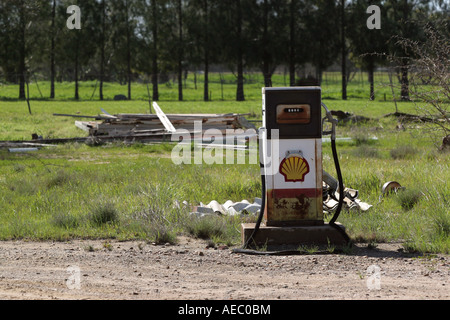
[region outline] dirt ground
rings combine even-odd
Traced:
[[[230,247],[207,248],[206,242],[189,238],[180,238],[178,245],[155,245],[137,241],[127,242],[96,240],[61,242],[36,242],[14,241],[0,242],[0,300],[50,300],[54,299],[71,300],[85,299],[90,300],[126,300],[130,299],[149,300],[230,300],[246,299],[297,300],[328,299],[337,300],[398,300],[403,299],[450,300],[450,261],[448,255],[417,256],[404,253],[400,244],[378,244],[375,249],[369,249],[366,244],[356,244],[350,254],[320,254],[273,256],[252,255],[233,253]]]

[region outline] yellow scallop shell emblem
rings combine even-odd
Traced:
[[[284,159],[283,160],[280,165],[280,173],[285,177],[285,181],[289,182],[304,181],[304,177],[310,171],[308,162],[304,158],[297,156],[291,156]]]

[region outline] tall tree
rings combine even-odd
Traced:
[[[25,89],[26,65],[25,61],[27,56],[26,35],[27,27],[27,21],[28,19],[27,14],[27,10],[25,0],[20,0],[18,3],[18,12],[19,16],[18,31],[19,58],[18,64],[18,68],[17,70],[19,78],[19,99],[25,99]]]
[[[43,11],[47,9],[45,0],[4,0],[3,5],[9,16],[7,20],[9,25],[8,29],[9,35],[6,35],[8,55],[14,54],[17,58],[14,62],[14,58],[9,57],[6,59],[16,66],[10,69],[16,74],[19,81],[19,99],[25,99],[25,83],[27,80],[29,70],[30,54],[34,49],[40,50],[36,45],[36,40],[43,32],[42,24],[40,23],[44,16]]]
[[[100,40],[100,64],[99,87],[99,98],[100,100],[104,100],[103,86],[105,75],[105,48],[107,40],[106,28],[107,18],[107,5],[105,0],[101,0],[100,6],[101,12],[101,17]]]
[[[204,32],[203,37],[204,63],[204,101],[209,101],[209,74],[210,52],[209,44],[210,39],[209,34],[209,30],[211,30],[209,24],[210,10],[208,4],[208,0],[202,0],[203,14],[203,28]]]
[[[177,48],[178,62],[178,100],[181,101],[183,100],[183,86],[182,82],[183,76],[183,52],[184,48],[183,41],[183,1],[181,0],[177,0],[177,5],[178,27],[178,44]]]
[[[346,33],[346,7],[345,0],[340,0],[340,18],[341,22],[340,27],[340,32],[341,40],[340,38],[341,52],[341,74],[342,78],[341,82],[342,86],[342,99],[345,100],[347,99],[347,76],[346,78],[347,73],[346,66],[347,56]]]
[[[370,0],[356,0],[349,6],[349,26],[352,31],[347,36],[349,40],[352,59],[364,70],[368,71],[368,81],[370,86],[369,99],[375,100],[374,81],[374,74],[376,66],[385,62],[385,57],[388,51],[387,43],[392,34],[388,25],[382,25],[381,29],[368,29],[366,26],[368,16],[366,12],[369,5],[376,5],[380,7],[381,21],[385,24],[387,23],[386,11],[382,4],[381,0],[376,1]]]
[[[55,98],[55,56],[56,26],[55,22],[56,18],[56,0],[52,0],[51,22],[50,34],[51,36],[50,60],[50,98],[53,99]]]
[[[210,101],[209,83],[209,72],[211,63],[215,61],[218,43],[211,40],[216,38],[218,30],[216,15],[219,14],[217,8],[218,4],[218,0],[191,0],[187,3],[186,10],[186,15],[187,32],[189,36],[189,40],[185,40],[189,43],[190,53],[190,61],[194,66],[203,65],[204,82],[203,91],[203,101]]]
[[[384,7],[387,12],[387,21],[389,24],[389,28],[394,35],[392,39],[390,49],[392,56],[400,57],[398,63],[398,71],[401,88],[401,99],[406,101],[410,100],[409,95],[409,82],[408,78],[409,68],[409,62],[412,57],[409,52],[396,43],[398,39],[402,39],[419,40],[423,38],[423,31],[420,25],[420,20],[426,19],[426,16],[428,7],[428,1],[422,0],[386,0]]]
[[[62,0],[57,7],[56,22],[60,25],[64,26],[61,31],[61,35],[55,49],[57,57],[57,64],[64,78],[70,78],[75,83],[74,99],[80,99],[79,86],[79,80],[85,80],[87,73],[91,68],[90,62],[93,62],[98,42],[98,28],[100,17],[98,10],[98,4],[96,0],[85,0],[81,1],[67,0]],[[82,14],[81,25],[81,29],[70,29],[66,28],[66,21],[69,16],[66,11],[68,7],[73,4],[78,5]]]
[[[158,70],[158,48],[159,40],[158,36],[159,32],[158,27],[158,5],[157,0],[151,0],[151,13],[152,19],[151,28],[152,36],[153,40],[152,45],[153,50],[152,55],[152,88],[153,92],[152,97],[154,101],[159,101],[158,75],[159,71]]]
[[[220,47],[219,54],[220,62],[228,67],[231,72],[236,75],[236,101],[245,101],[244,84],[244,69],[247,43],[250,41],[246,38],[247,24],[247,20],[245,14],[245,2],[248,0],[223,0],[217,2],[217,11],[222,13],[215,18],[219,26],[216,38],[216,44],[218,41]]]
[[[235,0],[236,8],[236,44],[237,78],[236,101],[245,101],[244,84],[244,74],[243,47],[243,14],[242,9],[241,0]]]
[[[289,6],[286,5],[286,0],[252,0],[247,3],[246,11],[248,12],[247,16],[250,26],[248,32],[251,36],[251,47],[253,59],[255,63],[260,69],[263,75],[265,86],[272,86],[272,76],[278,66],[285,61],[286,56],[285,52],[288,47],[289,29],[289,19],[286,19]]]
[[[135,62],[134,57],[136,56],[135,47],[137,41],[135,32],[136,28],[136,18],[138,7],[135,0],[110,0],[109,3],[110,19],[110,23],[112,27],[110,31],[111,43],[111,49],[113,53],[111,60],[111,71],[121,83],[124,82],[127,86],[127,95],[128,99],[131,99],[131,84],[133,77],[132,69]]]
[[[6,82],[12,82],[13,80],[12,74],[13,73],[10,61],[11,39],[11,22],[12,16],[10,13],[11,8],[8,0],[0,0],[0,67],[2,71],[2,74]]]
[[[289,26],[289,60],[288,58],[289,66],[289,82],[290,86],[295,86],[296,80],[295,81],[296,67],[296,54],[297,34],[296,29],[298,14],[298,0],[290,0],[290,4],[289,17],[290,21]]]
[[[127,71],[128,93],[128,100],[131,100],[131,76],[132,78],[131,71],[131,36],[130,15],[130,0],[125,0],[125,21],[126,43],[126,53]]]
[[[305,0],[305,19],[307,34],[305,34],[305,43],[308,43],[308,47],[311,53],[311,61],[316,69],[316,76],[320,85],[322,81],[322,74],[325,69],[331,65],[332,65],[336,58],[340,48],[339,33],[339,29],[335,26],[339,26],[339,15],[335,12],[339,12],[336,4],[334,0]]]

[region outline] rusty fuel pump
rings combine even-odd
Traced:
[[[260,157],[262,188],[262,207],[257,222],[242,224],[242,238],[244,251],[250,247],[290,245],[345,245],[350,242],[343,226],[335,222],[341,210],[344,196],[342,177],[336,150],[335,137],[336,120],[332,116],[326,105],[321,102],[321,87],[297,87],[275,88],[263,88],[262,125],[260,129]],[[325,192],[322,183],[331,177],[322,169],[322,136],[326,134],[331,134],[331,143],[337,176],[336,188],[339,192],[338,206],[330,222],[324,222],[323,203]],[[331,122],[331,131],[322,131],[326,122]],[[325,110],[325,116],[322,120],[322,106]]]

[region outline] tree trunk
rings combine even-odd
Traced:
[[[131,58],[130,37],[129,16],[129,11],[128,0],[127,0],[125,4],[126,6],[126,32],[127,52],[127,72],[128,92],[128,100],[131,100]]]
[[[209,20],[208,17],[208,0],[204,0],[204,15],[205,13],[204,22],[204,33],[204,67],[204,101],[209,101],[209,81],[208,77],[209,69],[209,46],[208,25]]]
[[[343,100],[347,100],[347,87],[346,66],[346,55],[345,34],[345,0],[341,0],[341,54],[341,60],[342,58],[341,64],[342,86],[342,98]]]
[[[375,100],[374,87],[374,64],[371,62],[368,67],[368,79],[370,86],[370,100]]]
[[[197,90],[197,70],[195,70],[194,73],[194,89]]]
[[[244,88],[243,66],[242,33],[242,13],[241,0],[236,0],[237,8],[237,63],[237,82],[236,101],[245,101]]]
[[[319,86],[321,86],[322,82],[322,77],[323,69],[320,67],[316,66],[316,75],[317,81]]]
[[[404,56],[401,60],[401,65],[400,69],[401,75],[401,101],[409,101],[409,91],[408,68],[409,70],[408,61],[408,54],[405,49],[402,56]],[[402,36],[408,39],[411,34],[407,22],[409,19],[409,10],[408,1],[404,0],[402,8],[403,17],[402,32]]]
[[[99,94],[99,98],[101,101],[104,100],[103,91],[104,71],[104,62],[105,56],[104,58],[105,52],[105,34],[106,30],[105,28],[106,12],[105,0],[102,0],[102,26],[101,43],[100,64],[100,75]]]
[[[205,49],[205,55],[204,60],[205,58],[204,65],[204,101],[208,101],[210,100],[209,97],[209,68],[208,53],[206,47]]]
[[[74,64],[75,72],[75,76],[74,74],[75,80],[75,97],[74,95],[75,100],[79,100],[79,94],[78,77],[78,64],[79,56],[78,58],[79,53],[79,49],[78,42],[79,44],[78,38],[76,44],[75,61],[75,66]]]
[[[25,77],[26,67],[25,63],[26,55],[26,42],[25,44],[26,37],[25,33],[26,33],[25,9],[25,4],[23,0],[22,0],[20,8],[20,35],[19,64],[18,68],[19,78],[19,99],[26,99],[25,92]]]
[[[178,15],[179,33],[178,54],[178,99],[179,101],[183,101],[183,94],[182,79],[183,67],[182,69],[183,51],[183,35],[182,28],[183,24],[182,17],[182,0],[178,0]]]
[[[153,89],[152,97],[153,101],[159,101],[158,78],[158,35],[157,12],[157,8],[156,1],[154,0],[150,3],[152,4],[152,9],[153,23],[152,27],[153,39],[153,43],[152,66],[152,91]]]
[[[409,95],[409,89],[408,70],[409,68],[408,63],[408,59],[406,58],[402,58],[401,63],[402,63],[401,68],[401,100],[404,101],[408,101],[410,100]]]
[[[55,28],[56,6],[56,0],[53,0],[52,9],[51,31],[51,42],[50,63],[50,79],[51,83],[50,94],[50,98],[53,99],[55,98],[55,32],[56,34]]]
[[[295,33],[295,28],[296,22],[295,20],[297,12],[296,11],[296,0],[291,0],[290,7],[290,34],[289,49],[290,47],[289,54],[289,80],[290,86],[295,86],[295,41],[296,43],[295,38],[296,34]]]
[[[264,0],[263,7],[264,12],[263,13],[263,34],[262,45],[263,55],[262,60],[263,58],[263,64],[262,68],[264,79],[264,83],[265,87],[271,87],[272,85],[271,81],[270,64],[270,55],[268,51],[268,5],[267,0]]]

